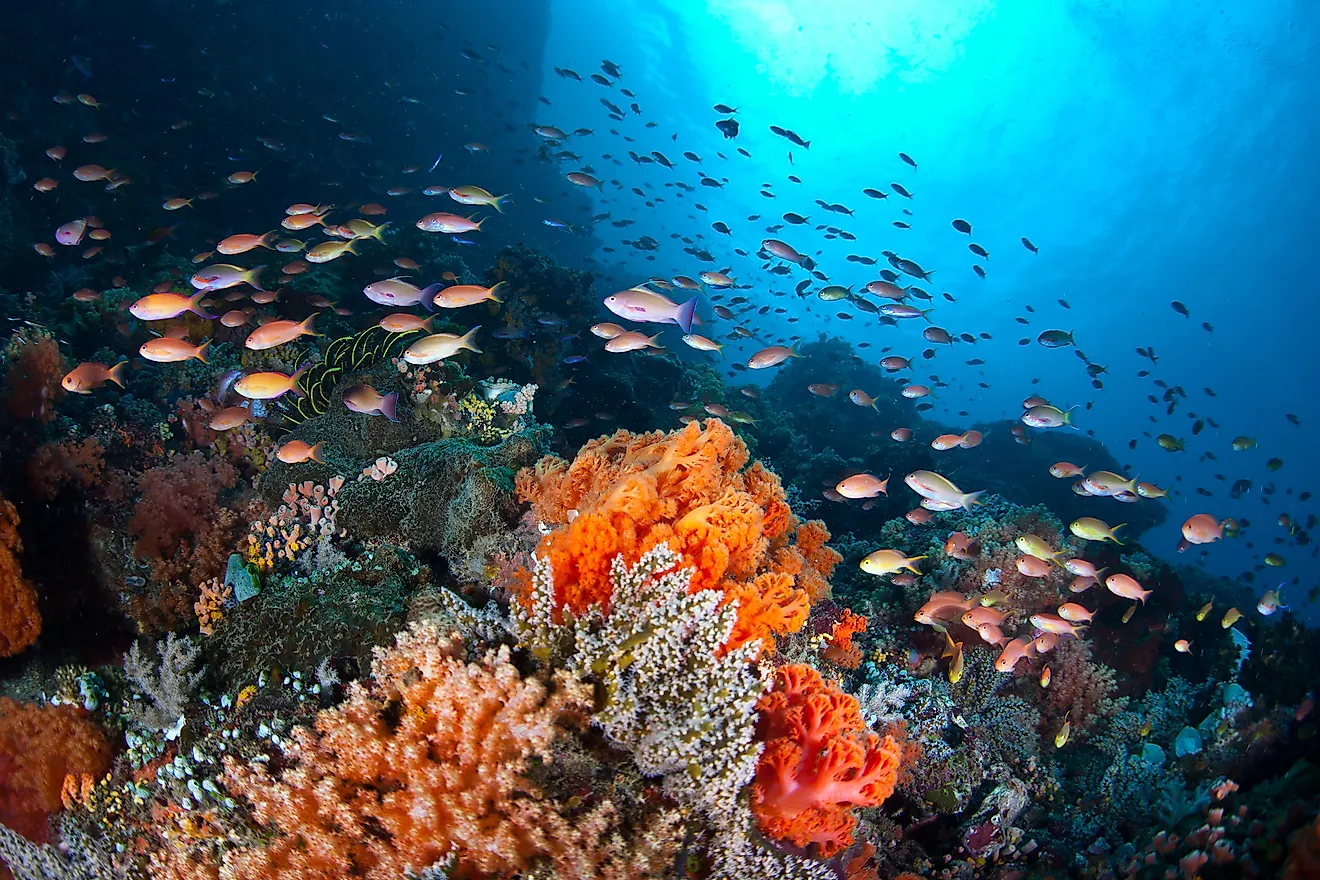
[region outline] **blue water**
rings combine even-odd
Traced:
[[[1198,511],[1247,521],[1242,537],[1179,557],[1230,577],[1257,568],[1256,592],[1290,579],[1297,599],[1316,582],[1313,547],[1297,547],[1275,520],[1285,511],[1300,523],[1316,506],[1296,496],[1318,484],[1311,434],[1317,419],[1313,256],[1320,206],[1317,34],[1320,8],[1306,3],[1097,3],[753,2],[749,0],[596,3],[564,0],[554,4],[538,123],[595,129],[594,141],[567,142],[606,183],[597,208],[638,222],[621,230],[599,223],[595,233],[618,251],[598,254],[613,284],[729,266],[751,300],[786,306],[803,320],[794,326],[770,314],[752,325],[770,337],[826,332],[914,357],[925,347],[917,321],[895,328],[835,318],[836,305],[790,295],[804,271],[782,278],[765,274],[753,251],[785,210],[811,217],[776,234],[814,258],[832,282],[861,288],[889,248],[933,270],[934,322],[954,332],[990,332],[994,341],[956,345],[924,366],[946,383],[930,416],[954,426],[1019,415],[1022,398],[1037,393],[1064,407],[1080,404],[1075,423],[1100,439],[1136,474],[1170,490],[1170,517],[1143,541],[1173,559],[1179,524]],[[1098,392],[1071,350],[1017,345],[1046,328],[1074,330],[1079,349],[1109,369]],[[555,76],[555,66],[595,73],[602,57],[620,63],[625,75],[614,89]],[[610,127],[636,140],[634,151],[662,150],[679,168],[635,165],[616,139],[600,140]],[[703,172],[729,182],[682,197],[667,181],[697,182],[683,149],[701,155]],[[1189,395],[1172,416],[1147,400],[1157,377]],[[714,128],[720,101],[737,108],[742,134],[729,142]],[[694,236],[718,258],[715,267],[692,259],[669,234]],[[653,263],[618,242],[644,233],[662,242]],[[835,224],[859,236],[857,242],[824,241],[815,224]],[[1187,440],[1187,453],[1166,453],[1151,439],[1164,431]],[[899,181],[915,198],[868,199],[863,187],[886,190]],[[771,124],[794,130],[812,143],[807,151],[769,132]],[[1234,453],[1229,444],[1238,434],[1259,438],[1257,449]],[[610,122],[598,96],[624,107],[627,120]],[[1255,485],[1242,500],[1229,499],[1229,486],[1245,477]],[[631,114],[617,87],[635,90],[644,115]],[[628,190],[635,185],[665,200],[649,209]],[[1287,567],[1264,570],[1260,559],[1272,550],[1285,556]],[[823,212],[816,198],[850,207],[853,217]],[[874,269],[843,260],[849,252],[880,258]],[[991,258],[979,261],[966,248],[970,240],[985,246]],[[970,239],[950,227],[956,217],[974,225]],[[1135,354],[1137,346],[1154,347],[1158,366]],[[734,227],[730,238],[710,230],[717,219]],[[1191,435],[1196,417],[1220,424]],[[758,346],[751,343],[727,356],[743,359]],[[1172,310],[1172,299],[1187,304],[1190,319]],[[1273,456],[1285,465],[1273,474],[1264,465]],[[897,158],[902,150],[919,163],[915,170]],[[1024,235],[1040,249],[1034,256],[1018,240]]]

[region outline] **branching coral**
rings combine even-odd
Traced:
[[[823,681],[817,671],[808,666],[792,665],[778,668],[774,688],[759,701],[758,735],[767,745],[759,761],[752,800],[761,829],[771,837],[800,846],[816,844],[827,857],[852,844],[856,819],[850,808],[878,806],[893,792],[897,779],[901,749],[891,736],[882,740],[865,726],[856,699]]]
[[[581,675],[595,675],[604,683],[605,705],[591,718],[615,743],[630,751],[644,775],[663,777],[666,790],[684,806],[720,819],[738,811],[740,790],[751,780],[760,747],[754,738],[754,707],[764,687],[750,665],[757,647],[750,645],[719,655],[737,616],[732,606],[719,607],[721,596],[713,590],[690,592],[691,569],[674,570],[681,560],[669,547],[660,544],[630,567],[617,555],[610,570],[614,609],[607,617],[597,609],[566,625],[555,625],[546,612],[556,592],[547,560],[537,560],[531,613],[515,607],[514,626],[522,641],[543,657],[550,657],[558,644],[571,639],[574,649],[563,662]]]
[[[351,684],[347,701],[320,714],[314,730],[295,729],[283,771],[272,772],[260,763],[227,762],[226,787],[253,803],[256,820],[275,834],[272,840],[234,850],[225,856],[224,875],[239,880],[277,876],[284,878],[360,877],[395,880],[454,854],[460,871],[507,877],[544,858],[564,877],[622,875],[622,867],[635,858],[644,877],[659,869],[637,853],[613,853],[612,808],[606,803],[571,819],[567,807],[549,801],[524,774],[534,757],[549,761],[552,741],[588,704],[589,688],[561,675],[551,684],[525,677],[512,665],[507,648],[488,653],[477,662],[464,664],[462,640],[444,636],[433,623],[415,623],[390,650],[377,650],[372,682]]]
[[[852,643],[852,636],[866,631],[868,621],[867,617],[857,614],[846,607],[831,629],[829,642],[823,649],[823,657],[846,669],[857,669],[862,659],[862,650]]]
[[[797,530],[801,548],[791,543],[796,522],[777,477],[757,463],[747,467],[747,447],[723,422],[713,419],[670,433],[633,434],[624,431],[586,443],[572,463],[550,456],[517,475],[519,500],[531,502],[534,516],[544,525],[555,527],[543,539],[538,553],[550,560],[554,572],[556,620],[565,608],[577,615],[596,604],[608,611],[612,598],[610,566],[618,553],[631,565],[652,548],[665,543],[681,556],[683,566],[693,568],[690,590],[719,589],[726,603],[738,601],[738,620],[726,647],[732,649],[759,639],[767,651],[774,651],[772,635],[794,632],[805,622],[810,600],[828,592],[828,578],[840,556],[823,545],[829,533],[815,522]]]
[[[21,544],[17,531],[19,520],[16,510],[10,501],[0,498],[0,657],[8,657],[19,653],[36,641],[41,632],[42,620],[37,605],[37,596],[30,582],[23,577],[18,560]]]

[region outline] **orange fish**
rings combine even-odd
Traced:
[[[1026,639],[1019,637],[1011,640],[1005,647],[995,662],[995,667],[999,672],[1006,673],[1012,672],[1018,662],[1030,653],[1030,644]]]
[[[274,249],[273,243],[277,232],[273,230],[263,235],[249,234],[235,234],[224,239],[217,244],[216,249],[220,254],[229,255],[235,255],[245,253],[259,247]]]
[[[227,178],[228,183],[235,185],[240,185],[252,182],[256,179],[257,172],[241,171],[230,174]]]
[[[248,374],[237,380],[233,387],[244,398],[265,400],[277,398],[288,392],[301,393],[297,384],[309,366],[304,366],[292,375],[275,372],[260,372]]]
[[[64,389],[72,393],[88,394],[110,381],[124,388],[124,372],[128,366],[128,361],[122,361],[112,367],[96,362],[84,362],[63,377],[61,384]]]
[[[82,288],[71,295],[73,299],[80,302],[95,302],[100,300],[101,296],[100,292],[90,288]]]
[[[162,203],[162,208],[167,211],[175,211],[192,205],[192,199],[175,198],[171,198]]]
[[[140,347],[139,352],[146,359],[159,363],[170,363],[184,361],[195,358],[206,364],[209,345],[209,341],[197,346],[192,345],[183,340],[166,336],[149,340]]]
[[[214,414],[208,426],[212,431],[227,431],[247,423],[250,413],[246,406],[239,405],[228,407],[219,411]]]
[[[1106,588],[1113,594],[1123,598],[1139,601],[1144,604],[1152,591],[1142,589],[1140,584],[1129,575],[1119,573],[1108,576],[1105,580]]]
[[[319,463],[324,463],[322,451],[323,443],[319,442],[311,446],[303,440],[293,439],[287,441],[276,450],[276,457],[282,462],[288,464],[295,464],[305,462],[309,460]]]
[[[288,343],[304,335],[321,336],[313,330],[313,322],[319,313],[314,313],[301,322],[286,320],[271,321],[255,329],[245,340],[245,347],[250,350],[264,350]]]
[[[225,313],[220,318],[220,323],[225,327],[232,329],[240,327],[244,325],[249,321],[250,317],[248,313],[239,309],[235,309]]]
[[[407,313],[393,313],[382,318],[378,325],[392,333],[400,333],[425,330],[428,334],[432,332],[432,326],[435,315],[424,319],[418,316]]]
[[[836,484],[835,491],[843,497],[852,499],[873,498],[881,494],[887,494],[888,476],[883,481],[868,473],[864,473],[849,477]]]
[[[38,191],[43,193],[50,192],[58,187],[58,181],[48,177],[40,179],[34,183],[33,188]]]
[[[435,307],[449,309],[460,308],[488,301],[499,303],[504,302],[496,292],[506,283],[502,281],[489,288],[473,285],[456,285],[445,288],[434,295],[432,302]]]
[[[1057,478],[1067,478],[1084,475],[1084,469],[1076,465],[1066,461],[1060,461],[1050,466],[1049,471],[1051,475]]]
[[[167,292],[149,294],[133,303],[129,308],[130,314],[141,320],[152,321],[169,319],[190,311],[208,320],[213,317],[204,311],[201,301],[208,291],[200,291],[191,297]]]

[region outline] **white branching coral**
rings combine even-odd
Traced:
[[[663,789],[685,809],[703,816],[714,833],[707,848],[713,860],[713,875],[718,878],[804,880],[835,876],[824,865],[760,847],[754,842],[753,819],[743,790],[753,778],[762,746],[755,738],[756,704],[768,684],[757,673],[758,642],[721,654],[736,620],[736,602],[721,607],[722,594],[711,590],[690,593],[692,569],[679,569],[680,558],[665,544],[648,551],[630,568],[619,555],[611,564],[611,612],[594,607],[578,618],[563,610],[564,624],[555,624],[552,615],[555,593],[551,563],[536,557],[528,602],[514,604],[510,629],[520,643],[544,661],[602,681],[607,699],[591,719],[614,744],[630,752],[643,775],[662,778]]]

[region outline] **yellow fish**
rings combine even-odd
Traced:
[[[1213,599],[1199,609],[1196,615],[1196,619],[1198,622],[1206,620],[1205,619],[1213,608]]]
[[[1022,553],[1047,562],[1057,562],[1057,552],[1052,549],[1046,541],[1032,533],[1018,537],[1015,541],[1016,546]]]
[[[1065,714],[1065,720],[1062,726],[1056,735],[1054,741],[1056,748],[1062,748],[1069,740],[1071,731],[1071,727],[1069,719],[1070,711]]]
[[[1045,666],[1042,671],[1040,678],[1040,686],[1044,688],[1048,687],[1052,678],[1051,673],[1051,669],[1049,666]]]
[[[1108,540],[1118,544],[1123,544],[1114,534],[1118,529],[1123,527],[1125,522],[1111,527],[1101,520],[1091,517],[1082,517],[1070,523],[1070,530],[1073,535],[1087,540],[1102,541]]]
[[[875,575],[881,576],[893,574],[905,569],[920,576],[921,570],[915,567],[914,563],[927,557],[923,555],[910,558],[904,556],[901,552],[890,549],[881,549],[873,552],[863,559],[859,566],[862,570]]]
[[[963,642],[954,642],[946,629],[945,633],[947,645],[942,656],[944,658],[952,658],[948,673],[948,679],[951,684],[957,684],[964,675],[964,665]]]
[[[1235,607],[1231,607],[1224,615],[1221,621],[1221,627],[1227,629],[1233,626],[1243,615]]]

